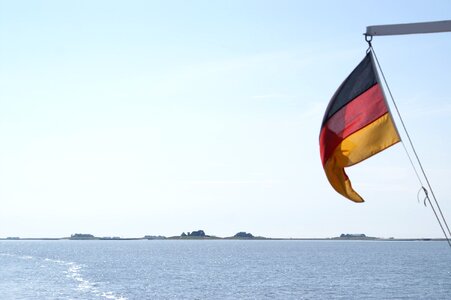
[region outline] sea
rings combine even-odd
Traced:
[[[438,241],[411,241],[251,240],[84,240],[29,241],[23,240],[2,240],[0,244],[0,299],[451,299],[451,250],[447,243]]]

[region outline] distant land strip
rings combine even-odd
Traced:
[[[32,238],[12,237],[0,238],[0,240],[6,240],[10,241],[19,240],[40,240],[44,241],[63,240],[140,240],[301,240],[310,241],[314,240],[323,241],[337,240],[354,241],[431,241],[445,241],[445,238],[382,238],[366,236],[365,234],[341,234],[340,236],[327,238],[270,238],[259,236],[255,236],[250,233],[244,232],[239,232],[233,236],[227,237],[220,237],[212,235],[208,235],[202,230],[198,230],[186,233],[184,231],[181,235],[168,237],[159,235],[146,235],[143,237],[131,238],[133,237],[120,237],[116,236],[98,237],[91,234],[76,233],[71,235],[70,237],[52,238],[40,237],[42,238]]]

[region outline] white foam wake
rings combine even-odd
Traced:
[[[25,260],[35,259],[34,258],[33,256],[25,255],[18,255],[7,253],[0,253],[0,256],[4,256],[13,257]]]
[[[88,280],[83,277],[81,272],[83,268],[82,265],[77,264],[73,262],[69,262],[58,260],[46,259],[47,261],[51,261],[58,264],[66,266],[68,268],[65,272],[67,277],[73,279],[77,284],[77,290],[84,292],[88,292],[96,296],[106,298],[104,299],[123,300],[128,300],[125,297],[116,295],[110,291],[105,292],[100,290],[97,286],[97,284],[92,282]]]
[[[7,253],[0,253],[0,256],[5,256],[14,257],[19,259],[30,260],[42,260],[49,263],[56,264],[63,266],[67,268],[64,272],[68,278],[70,278],[77,283],[76,290],[83,292],[91,293],[93,295],[102,298],[116,300],[127,300],[127,297],[117,295],[111,291],[103,291],[98,288],[96,283],[90,281],[83,277],[82,272],[83,266],[76,263],[57,259],[53,259],[47,258],[43,259],[27,255],[18,255]]]

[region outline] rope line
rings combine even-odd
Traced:
[[[433,205],[426,188],[424,186],[420,176],[406,147],[403,141],[401,142],[405,151],[414,170],[421,187],[425,194],[425,201],[428,201],[438,222],[447,241],[449,246],[451,247],[451,231],[447,223],[430,183],[425,171],[414,146],[412,140],[408,131],[398,108],[386,79],[379,62],[374,49],[371,44],[371,41],[367,41],[369,45],[369,49],[373,55],[377,64],[377,66],[382,76],[385,85],[389,94],[405,133],[407,137],[411,148],[414,154],[420,168],[422,174],[431,193],[436,206],[438,211],[438,214]]]
[[[427,206],[426,202],[428,194],[426,189],[425,189],[423,185],[418,191],[417,196],[418,203],[420,203],[420,193],[423,192],[424,192],[425,196],[423,200],[422,199],[424,206]]]

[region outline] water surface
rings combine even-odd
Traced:
[[[176,241],[172,240],[104,241],[0,241],[0,292],[3,299],[327,299],[451,299],[451,251],[445,242],[349,241],[268,241],[204,240]]]

